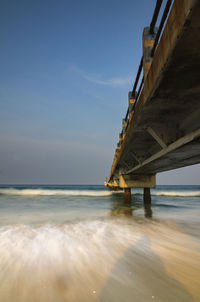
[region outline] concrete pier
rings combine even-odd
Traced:
[[[145,216],[147,218],[152,218],[151,200],[151,195],[150,188],[144,188],[143,199],[144,206]]]
[[[150,188],[144,188],[143,198],[144,204],[151,204],[151,195]]]
[[[130,202],[131,200],[131,189],[129,188],[125,188],[124,191],[124,201],[126,202]]]
[[[200,0],[174,0],[170,8],[168,1],[166,5],[166,12],[170,9],[168,14],[163,12],[163,25],[157,29],[154,21],[154,27],[145,27],[143,34],[143,52],[135,82],[133,86],[133,90],[129,92],[127,113],[123,121],[122,129],[107,183],[109,187],[118,187],[124,189],[124,201],[131,201],[131,188],[144,188],[144,205],[151,205],[151,199],[150,188],[155,187],[157,173],[200,163],[200,104],[199,100],[200,90],[200,53],[199,49],[200,41]]]

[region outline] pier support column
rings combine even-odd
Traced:
[[[129,188],[124,188],[124,201],[126,202],[130,202],[131,200],[131,189]]]
[[[144,188],[144,193],[143,197],[144,207],[145,217],[148,218],[152,218],[151,200],[151,195],[150,188]]]
[[[144,204],[151,204],[151,195],[150,188],[144,188],[144,192],[143,197]]]

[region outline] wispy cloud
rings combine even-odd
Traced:
[[[70,70],[76,73],[81,77],[89,82],[100,85],[116,87],[121,87],[130,86],[133,80],[133,77],[128,77],[124,78],[120,77],[115,77],[107,79],[103,79],[99,74],[95,73],[90,73],[85,71],[74,65],[70,65]]]

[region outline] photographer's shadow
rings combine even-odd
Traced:
[[[111,271],[109,276],[106,281],[97,301],[102,302],[107,302],[111,301],[120,302],[124,301],[129,302],[144,302],[148,301],[177,302],[195,302],[183,285],[172,277],[167,273],[160,257],[151,250],[151,239],[147,236],[143,236],[138,242],[123,254],[123,255],[115,265]]]

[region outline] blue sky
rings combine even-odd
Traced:
[[[0,17],[1,22],[0,31],[1,40],[0,57],[0,137],[1,141],[0,150],[0,183],[79,183],[90,183],[101,184],[109,173],[121,126],[121,120],[127,109],[127,96],[135,77],[142,52],[142,28],[149,25],[156,0],[126,1],[69,1],[59,0],[9,1],[1,2]],[[162,174],[158,178],[158,183],[194,183],[199,176],[200,167],[196,166]]]

